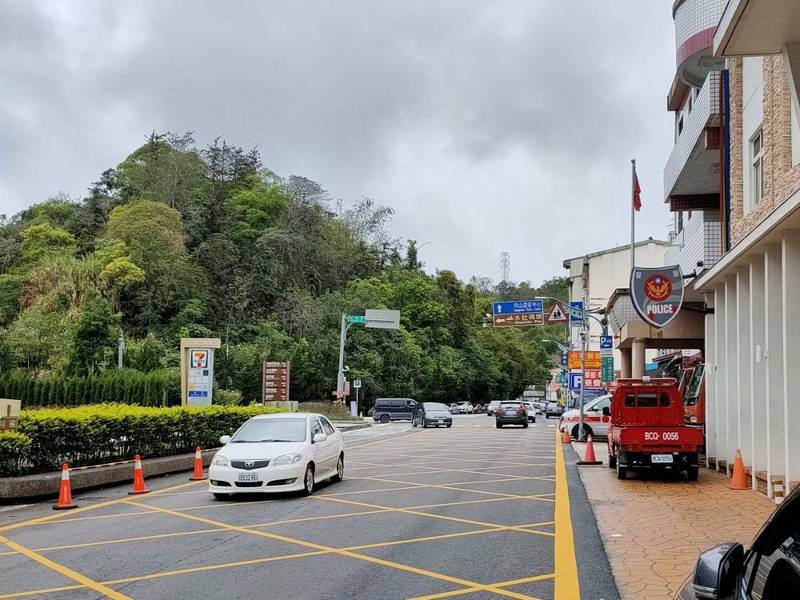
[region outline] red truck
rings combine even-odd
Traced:
[[[700,428],[687,425],[684,419],[684,406],[674,378],[644,378],[638,379],[620,379],[613,395],[609,412],[611,419],[608,438],[609,454],[609,467],[616,468],[618,479],[626,479],[628,470],[657,468],[679,473],[689,480],[696,480],[698,476],[698,453],[704,442],[703,432]]]

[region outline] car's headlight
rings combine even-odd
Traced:
[[[275,466],[289,465],[298,463],[302,458],[300,454],[285,454],[287,455],[282,455],[274,459],[271,463]]]
[[[213,460],[213,464],[217,466],[225,467],[229,466],[229,462],[228,458],[222,455],[218,454],[217,454]]]

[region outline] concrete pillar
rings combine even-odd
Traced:
[[[750,442],[751,416],[751,403],[750,370],[751,366],[750,317],[750,291],[749,268],[745,267],[736,272],[736,295],[737,299],[736,328],[736,376],[737,380],[736,389],[736,438],[735,447],[741,450],[745,465],[752,465],[752,455]]]
[[[783,349],[782,266],[781,247],[776,244],[765,249],[764,289],[765,323],[765,345],[764,356],[766,372],[765,394],[766,398],[765,413],[766,427],[767,467],[768,495],[770,498],[774,497],[773,476],[783,477],[785,473],[784,451],[783,402]]]
[[[786,470],[787,494],[793,488],[793,482],[800,481],[800,403],[800,231],[785,232],[782,241],[782,266],[783,350],[784,428],[784,449]]]
[[[717,389],[716,380],[716,330],[715,325],[716,315],[710,313],[705,315],[705,354],[704,359],[706,364],[704,376],[705,380],[705,413],[702,418],[705,425],[706,449],[706,467],[709,467],[709,457],[716,457],[716,434],[713,417],[716,404],[716,393]],[[705,305],[708,310],[715,310],[715,293],[705,293]]]
[[[620,369],[622,378],[630,378],[632,371],[632,348],[621,348],[619,350],[621,357]]]
[[[750,312],[749,316],[750,326],[751,355],[750,366],[750,404],[751,414],[750,443],[753,471],[766,471],[766,415],[765,411],[766,399],[766,363],[764,359],[765,337],[765,327],[764,260],[763,256],[757,256],[750,265]],[[753,489],[757,489],[757,482],[754,476],[753,481]]]
[[[725,454],[719,458],[726,460],[726,472],[730,474],[737,441],[738,421],[738,394],[737,387],[738,383],[737,370],[738,363],[737,346],[737,299],[736,278],[733,274],[725,280],[725,298],[726,308],[725,333],[726,395],[724,399],[725,407],[725,427],[724,431],[725,439]]]
[[[786,70],[790,91],[790,96],[792,108],[796,115],[800,115],[800,43],[793,43],[785,45],[783,52],[784,64]]]
[[[727,304],[725,294],[725,287],[724,283],[715,289],[715,311],[716,315],[715,324],[716,388],[717,389],[714,410],[714,424],[716,443],[716,467],[719,471],[719,460],[726,460],[725,433],[726,422],[725,413],[727,402],[727,376],[728,366],[726,360],[726,310]]]
[[[632,377],[637,378],[642,378],[645,374],[645,338],[634,338],[632,342],[631,355],[631,361]]]

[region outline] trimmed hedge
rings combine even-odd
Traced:
[[[233,433],[241,424],[251,417],[259,414],[284,412],[278,408],[262,406],[224,406],[153,408],[114,404],[106,404],[74,408],[26,410],[21,413],[19,431],[13,434],[0,434],[0,477],[55,471],[65,462],[73,467],[131,459],[137,452],[145,459],[193,451],[197,445],[204,447],[216,447],[220,436]]]
[[[0,397],[20,399],[24,408],[58,406],[75,406],[91,404],[120,403],[144,406],[168,406],[180,404],[180,377],[177,369],[165,369],[149,372],[143,372],[130,369],[121,369],[92,376],[80,377],[56,376],[36,376],[22,370],[16,370],[0,374]]]

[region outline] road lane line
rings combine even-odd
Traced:
[[[30,559],[45,566],[67,578],[77,582],[113,600],[131,600],[129,597],[110,588],[65,566],[60,564],[9,539],[4,536],[0,535],[0,542]]]
[[[171,515],[241,532],[287,543],[303,546],[317,550],[323,550],[341,556],[380,565],[386,567],[432,578],[467,587],[476,587],[480,590],[487,591],[506,596],[523,600],[531,600],[530,596],[516,593],[456,577],[382,559],[375,557],[337,548],[293,538],[268,532],[263,532],[193,515],[188,515],[164,508],[158,507],[157,510]],[[125,500],[126,503],[136,506],[140,506],[137,502],[130,500]]]
[[[554,553],[555,573],[554,600],[580,600],[580,591],[571,518],[567,477],[562,443],[556,429],[555,441],[556,447],[556,483],[555,506],[555,546]]]

